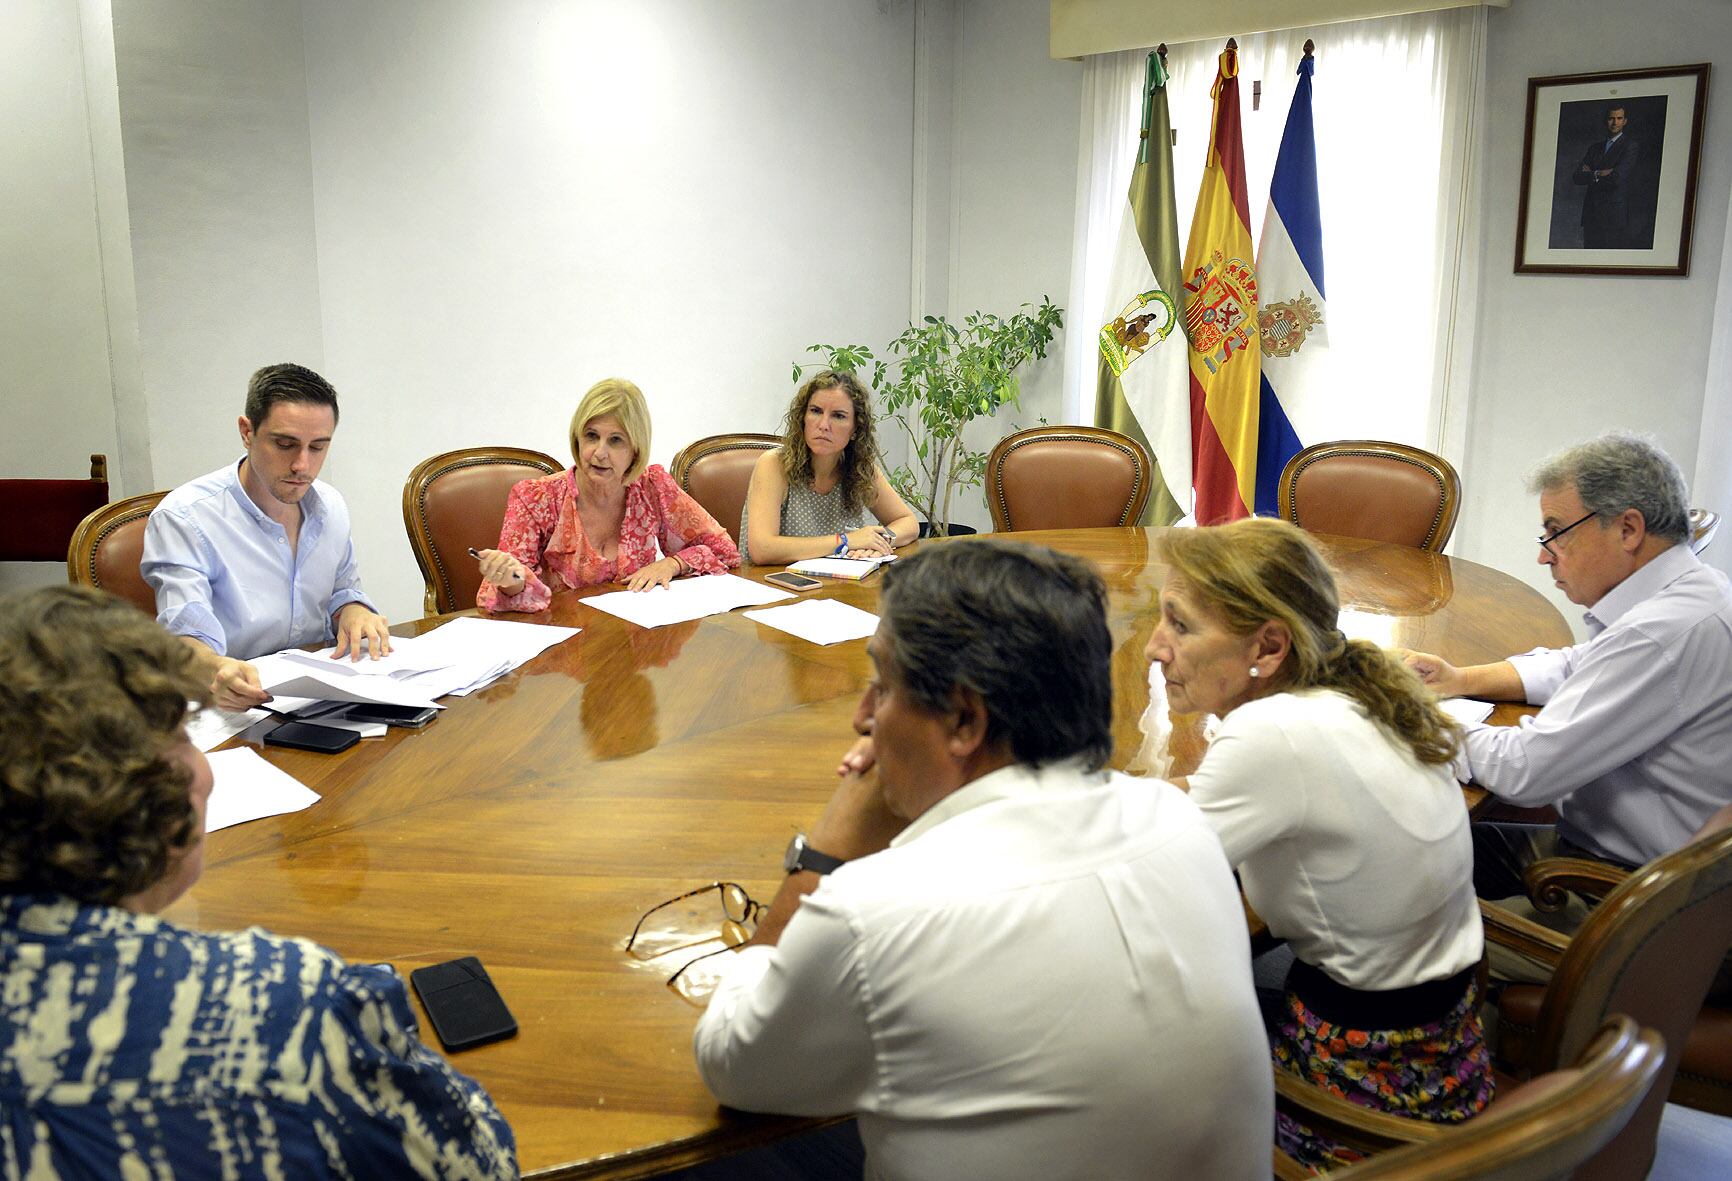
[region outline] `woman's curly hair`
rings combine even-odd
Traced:
[[[879,461],[874,419],[868,391],[852,371],[823,370],[800,386],[788,408],[783,423],[781,456],[784,473],[790,487],[797,485],[810,487],[813,481],[813,458],[805,439],[805,419],[809,401],[816,393],[830,389],[840,389],[850,398],[854,415],[854,426],[850,441],[840,457],[839,476],[845,511],[849,515],[873,505]]]
[[[57,892],[88,903],[114,904],[164,878],[176,854],[200,838],[190,797],[191,772],[166,754],[183,739],[189,703],[205,704],[207,690],[193,671],[189,648],[131,605],[100,591],[59,585],[0,601],[0,893]]]

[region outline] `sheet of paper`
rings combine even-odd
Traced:
[[[262,687],[276,697],[298,697],[318,700],[389,704],[422,707],[435,704],[425,694],[388,676],[366,676],[319,668],[283,654],[275,654],[258,658],[252,662],[258,670]]]
[[[744,612],[746,617],[819,645],[828,645],[872,636],[878,624],[878,616],[833,599],[810,599],[795,604]]]
[[[236,713],[210,707],[189,715],[186,725],[188,738],[199,751],[209,751],[270,714],[260,708]]]
[[[213,753],[208,756],[213,774],[213,785],[206,811],[206,833],[248,821],[302,810],[319,801],[318,795],[290,775],[271,764],[249,746]]]
[[[1442,700],[1439,704],[1443,711],[1459,723],[1466,724],[1486,721],[1495,707],[1492,703],[1466,698],[1451,698]]]
[[[336,660],[330,658],[335,646],[316,652],[290,650],[279,654],[287,659],[301,662],[318,669],[358,675],[389,676],[398,677],[449,666],[457,657],[425,642],[428,636],[418,637],[393,638],[392,651],[377,661],[365,656],[360,661],[351,661],[346,657]]]
[[[792,594],[733,575],[717,574],[675,580],[669,585],[642,592],[620,591],[585,599],[584,604],[647,628],[683,622],[725,612],[743,606],[760,606],[794,598]]]
[[[356,721],[340,717],[322,717],[316,724],[351,731],[358,734],[362,739],[384,737],[388,730],[388,724],[380,722]]]

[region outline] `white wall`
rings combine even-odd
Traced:
[[[1546,454],[1611,428],[1649,430],[1691,476],[1696,459],[1710,337],[1732,179],[1732,155],[1726,151],[1732,112],[1732,7],[1721,0],[1671,0],[1647,7],[1614,0],[1523,0],[1507,9],[1490,11],[1488,66],[1489,109],[1497,115],[1489,128],[1477,354],[1467,456],[1462,473],[1466,495],[1454,552],[1527,578],[1576,622],[1581,612],[1556,593],[1536,562],[1537,506],[1524,489],[1525,475]],[[1699,62],[1712,62],[1690,274],[1685,279],[1513,274],[1514,240],[1528,77]]]
[[[0,222],[0,386],[5,392],[7,429],[0,431],[0,475],[12,478],[81,478],[88,474],[90,453],[108,454],[115,485],[121,475],[101,236],[97,216],[98,186],[79,7],[56,0],[17,0],[6,7],[4,36],[0,36],[0,148]],[[0,563],[0,592],[65,581],[64,565]]]
[[[910,275],[912,6],[852,0],[844,5],[768,0],[723,5],[659,0],[628,5],[572,0],[374,0],[304,0],[306,56],[325,371],[344,395],[337,481],[352,503],[365,581],[392,616],[418,613],[422,587],[400,521],[402,483],[415,462],[453,447],[508,442],[567,457],[566,426],[582,391],[604,375],[627,375],[645,388],[654,416],[652,459],[665,464],[686,441],[727,430],[772,429],[790,394],[789,366],[807,344],[888,341],[907,319]]]
[[[1046,295],[1063,308],[1070,286],[1082,72],[1081,63],[1048,58],[1048,7],[1046,0],[959,0],[956,19],[951,174],[951,265],[945,310],[955,323],[976,309],[1006,315]],[[994,419],[977,421],[966,435],[971,446],[986,450],[1015,427],[1065,422],[1062,410],[1064,333],[1055,337],[1047,357],[1022,371],[1022,410],[1004,409]],[[984,499],[976,489],[953,514],[954,520],[984,528],[991,525]]]

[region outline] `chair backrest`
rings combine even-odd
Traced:
[[[1713,539],[1720,522],[1720,514],[1711,510],[1693,508],[1688,511],[1688,520],[1690,532],[1688,543],[1692,552],[1699,554],[1704,551]]]
[[[705,437],[686,446],[674,458],[670,472],[675,481],[738,541],[740,524],[752,471],[762,452],[780,446],[780,436],[758,433],[735,433]]]
[[[988,456],[986,468],[987,496],[995,532],[1136,525],[1151,493],[1152,462],[1146,449],[1138,441],[1109,429],[1080,426],[1047,426],[1020,431],[1001,440]]]
[[[167,493],[158,491],[128,498],[101,507],[84,518],[73,532],[65,554],[69,579],[72,583],[105,590],[132,603],[154,618],[158,614],[154,592],[141,576],[140,568],[146,524],[150,513]]]
[[[455,450],[425,460],[411,471],[402,494],[405,527],[425,584],[424,609],[428,615],[474,607],[481,580],[476,562],[467,555],[468,548],[498,548],[509,492],[516,483],[561,471],[565,466],[544,453],[520,448],[492,446]]]
[[[1594,1178],[1642,1177],[1651,1165],[1661,1112],[1686,1040],[1723,957],[1732,945],[1732,808],[1718,811],[1690,844],[1635,871],[1597,906],[1574,936],[1551,978],[1541,1008],[1532,1059],[1535,1069],[1553,1069],[1578,1057],[1610,1014],[1624,1013],[1663,1036],[1667,1050],[1654,1092],[1618,1137],[1579,1175]]]
[[[1389,542],[1440,552],[1451,535],[1460,509],[1461,489],[1459,476],[1448,460],[1421,449],[1378,440],[1347,440],[1315,444],[1303,449],[1286,464],[1278,483],[1278,510],[1280,517],[1310,531]]]
[[[0,518],[0,561],[62,561],[75,530],[88,515],[108,502],[109,492],[106,456],[92,453],[90,479],[0,479],[0,504],[6,507]]]
[[[1574,1067],[1543,1075],[1499,1100],[1486,1112],[1436,1139],[1383,1153],[1362,1164],[1329,1173],[1334,1181],[1564,1181],[1591,1159],[1629,1122],[1635,1109],[1652,1093],[1665,1056],[1659,1033],[1639,1027],[1628,1017],[1618,1016],[1607,1021]]]

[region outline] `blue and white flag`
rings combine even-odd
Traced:
[[[1268,516],[1276,513],[1278,480],[1285,465],[1302,447],[1322,440],[1319,415],[1325,397],[1326,315],[1322,238],[1312,106],[1313,57],[1307,53],[1298,65],[1299,75],[1272,178],[1270,196],[1256,262],[1261,343],[1261,383],[1255,513]]]

